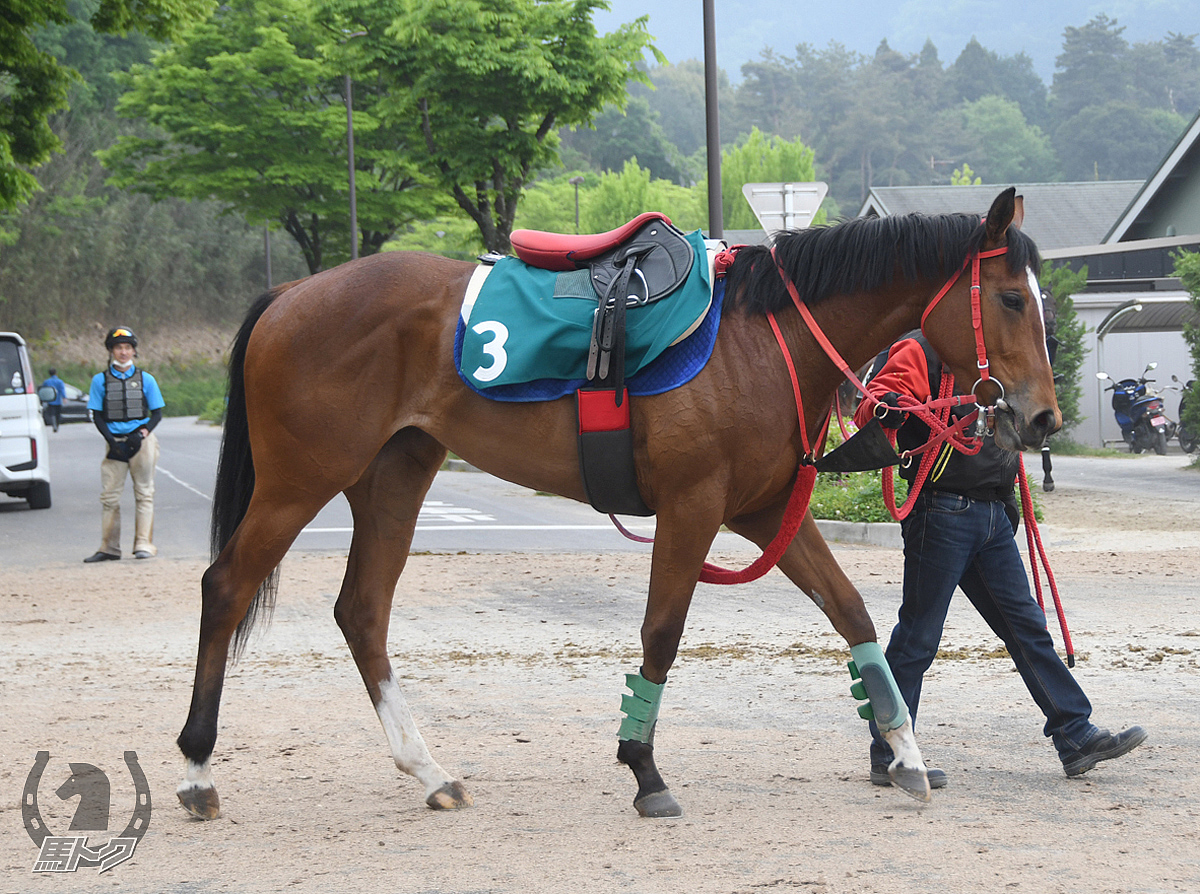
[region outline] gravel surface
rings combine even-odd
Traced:
[[[686,812],[679,820],[643,820],[632,810],[633,776],[614,760],[623,674],[636,668],[649,555],[414,555],[397,592],[389,644],[398,677],[434,755],[475,796],[475,808],[443,814],[425,808],[418,783],[394,771],[380,727],[331,615],[344,561],[341,555],[294,554],[285,561],[276,618],[227,678],[214,769],[224,814],[212,823],[190,819],[175,802],[184,765],[173,741],[187,714],[198,624],[200,562],[168,559],[1,570],[0,788],[2,891],[593,892],[1068,892],[1200,891],[1200,615],[1200,503],[1153,507],[1064,484],[1044,500],[1044,531],[1079,655],[1077,670],[1101,726],[1145,725],[1150,741],[1130,755],[1072,781],[1063,776],[1038,714],[1006,656],[963,598],[953,605],[941,656],[927,677],[918,737],[929,765],[946,768],[951,782],[928,806],[867,783],[867,732],[848,693],[847,650],[820,613],[777,572],[742,588],[698,587],[681,653],[664,698],[656,746],[660,768]],[[37,852],[22,827],[21,792],[38,750],[52,752],[38,795],[42,816],[54,834],[64,834],[78,801],[54,797],[73,760],[104,767],[112,783],[112,836],[124,826],[135,796],[120,756],[135,748],[153,795],[153,821],[131,860],[103,874],[84,868],[71,875],[30,872]],[[886,638],[898,602],[901,562],[896,549],[841,545],[834,549]],[[731,565],[752,559],[748,550],[713,557]]]

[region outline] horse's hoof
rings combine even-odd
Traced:
[[[426,798],[426,804],[431,808],[437,810],[455,809],[473,806],[473,799],[457,779],[444,784]]]
[[[651,818],[676,817],[682,816],[683,812],[681,807],[668,790],[664,790],[646,795],[634,801],[634,805],[640,816]]]
[[[916,768],[897,763],[889,769],[889,775],[894,786],[909,795],[923,802],[931,802],[931,792],[926,771],[922,768]]]
[[[197,818],[205,820],[216,819],[220,813],[219,797],[214,787],[192,787],[178,790],[177,795],[182,806],[188,813]]]

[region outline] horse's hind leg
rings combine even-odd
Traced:
[[[272,493],[264,486],[258,487],[244,517],[232,538],[201,578],[202,606],[198,652],[190,714],[176,742],[187,759],[187,775],[176,791],[182,806],[193,816],[211,820],[219,815],[219,801],[209,765],[216,742],[218,714],[231,641],[253,602],[260,585],[280,563],[297,534],[329,497],[298,500],[295,491]]]
[[[387,639],[393,593],[405,565],[422,500],[446,454],[445,448],[420,430],[409,428],[394,434],[356,484],[345,491],[353,513],[354,531],[344,580],[335,608],[335,617],[345,637],[386,734],[396,766],[423,783],[426,803],[435,810],[471,806],[472,800],[459,781],[442,769],[430,754],[398,686],[387,653]]]

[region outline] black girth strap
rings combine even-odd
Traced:
[[[638,516],[651,516],[655,513],[645,505],[638,491],[627,392],[619,395],[611,389],[580,389],[577,393],[579,424],[578,440],[581,474],[589,503],[602,513]]]

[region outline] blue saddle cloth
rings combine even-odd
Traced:
[[[711,355],[719,327],[724,295],[724,278],[718,278],[713,287],[711,307],[698,328],[681,341],[664,349],[658,356],[625,381],[630,395],[644,396],[662,393],[681,386],[696,376],[705,365]],[[547,378],[480,389],[463,373],[461,360],[465,326],[460,314],[455,332],[454,359],[455,367],[464,383],[478,394],[493,400],[513,402],[526,402],[554,400],[571,394],[588,383],[586,378],[567,379]]]

